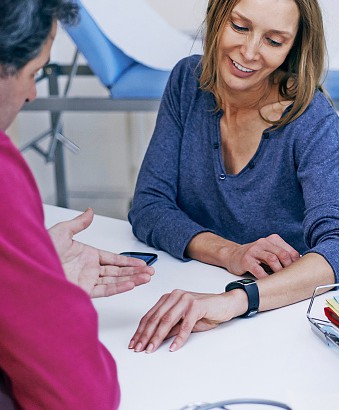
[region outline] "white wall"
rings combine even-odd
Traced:
[[[178,28],[184,31],[191,31],[197,29],[201,24],[203,20],[208,0],[173,0],[169,1],[159,0],[148,0],[148,3],[173,26]]]
[[[322,7],[324,26],[326,35],[328,51],[329,55],[329,67],[333,69],[339,70],[339,0],[319,0]]]
[[[80,146],[82,151],[76,156],[66,152],[67,172],[69,188],[73,191],[87,191],[94,197],[83,199],[71,198],[71,207],[78,209],[84,209],[88,206],[92,206],[97,213],[113,216],[120,218],[126,218],[130,192],[130,183],[131,177],[128,165],[132,152],[128,143],[129,127],[133,125],[142,137],[146,139],[145,147],[152,133],[155,120],[155,113],[151,114],[95,113],[64,114],[64,134]],[[207,0],[148,0],[151,6],[174,26],[184,31],[195,32],[199,27],[204,17]],[[324,13],[325,27],[327,31],[330,56],[330,66],[339,69],[339,0],[321,0]],[[19,146],[48,127],[48,114],[23,112],[19,114],[18,119],[8,132],[13,137]],[[24,154],[37,178],[44,202],[54,203],[54,181],[53,168],[50,164],[46,164],[35,152]],[[52,61],[65,62],[70,62],[74,51],[73,44],[60,29],[52,52]],[[73,95],[108,95],[96,79],[83,79],[76,82]],[[42,95],[45,91],[43,86],[39,86],[38,92]],[[139,157],[143,155],[142,149],[138,147],[134,151],[139,152]]]

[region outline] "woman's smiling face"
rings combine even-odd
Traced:
[[[284,61],[293,45],[298,30],[300,13],[297,5],[294,0],[241,0],[234,8],[220,38],[218,57],[219,71],[223,86],[230,92],[251,91],[265,87],[270,76]]]

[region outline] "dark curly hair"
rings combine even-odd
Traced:
[[[56,18],[66,25],[71,25],[77,23],[79,12],[79,6],[72,0],[1,0],[0,7],[0,76],[14,75],[30,61],[36,57],[40,52],[51,30],[53,22]]]

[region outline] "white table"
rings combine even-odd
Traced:
[[[209,332],[193,334],[182,349],[173,353],[168,351],[170,341],[166,341],[154,354],[136,353],[126,348],[142,316],[163,294],[177,288],[195,291],[220,293],[228,282],[237,278],[222,269],[194,261],[183,263],[163,252],[157,251],[159,258],[155,264],[156,274],[149,284],[139,287],[130,292],[104,299],[92,300],[99,314],[100,338],[112,354],[117,362],[122,395],[121,410],[174,410],[193,402],[210,402],[234,398],[265,398],[284,402],[296,410],[333,410],[339,408],[339,353],[325,345],[312,331],[306,317],[309,300],[273,311],[262,313],[248,319],[236,319]],[[100,216],[96,216],[92,225],[88,230],[78,235],[78,239],[91,245],[118,253],[125,251],[155,251],[134,238],[128,222]],[[45,205],[47,228],[60,220],[70,219],[80,212]],[[317,298],[318,304],[324,295]]]

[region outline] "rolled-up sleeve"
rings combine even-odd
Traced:
[[[305,242],[310,249],[304,253],[317,253],[323,256],[331,266],[335,275],[336,281],[339,281],[339,119],[332,109],[329,114],[323,118],[311,129],[309,129],[309,134],[305,140],[298,148],[296,156],[298,167],[297,171],[299,180],[302,187],[305,204],[305,216],[303,224]]]

